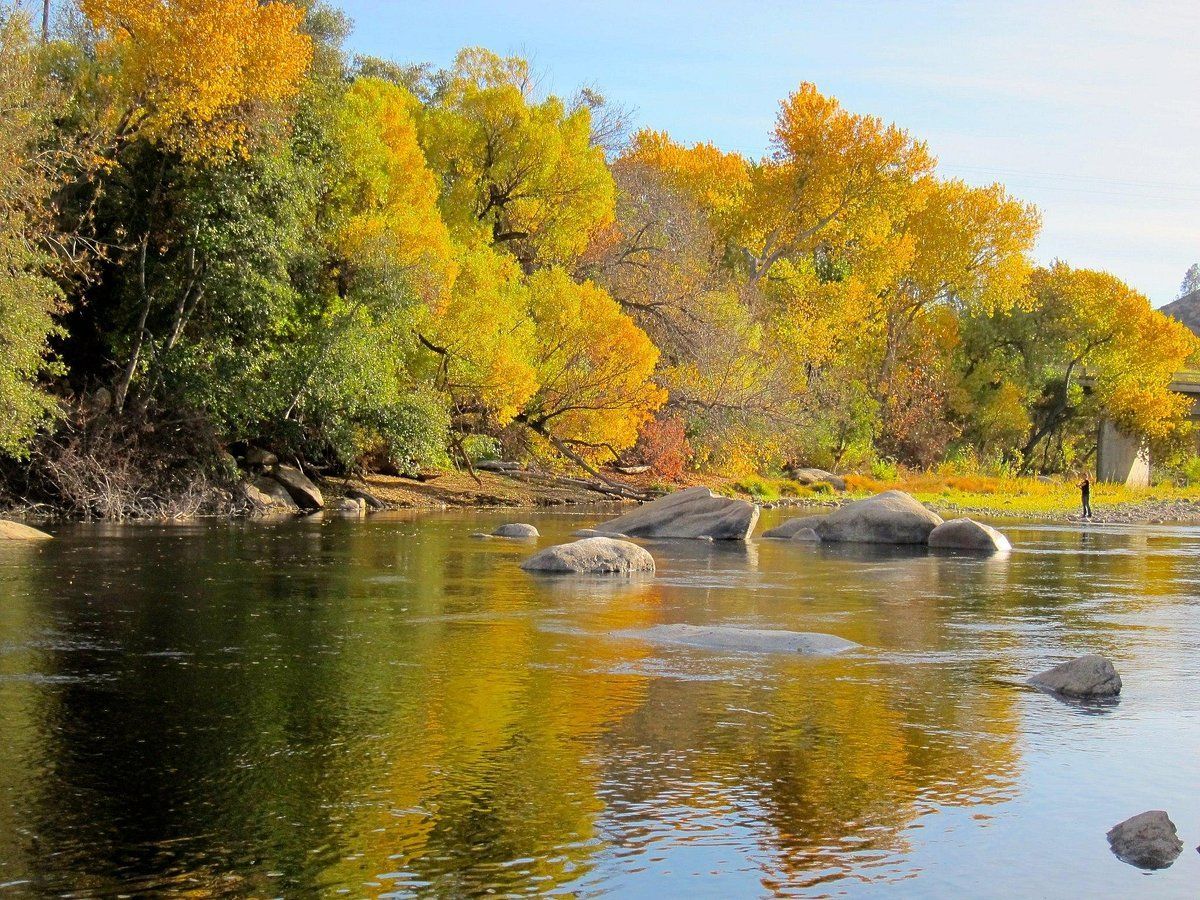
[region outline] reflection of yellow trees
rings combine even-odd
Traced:
[[[598,739],[642,701],[648,679],[629,670],[645,648],[577,633],[646,626],[655,620],[657,605],[649,584],[537,581],[516,570],[509,545],[474,545],[440,558],[440,569],[456,582],[450,591],[426,593],[419,607],[428,615],[410,626],[393,621],[386,627],[405,630],[390,637],[395,665],[380,665],[375,635],[361,635],[363,648],[347,647],[342,656],[348,680],[362,681],[367,666],[389,709],[377,726],[382,739],[369,758],[346,757],[346,783],[368,784],[373,802],[354,810],[342,842],[359,852],[333,865],[323,876],[336,883],[354,884],[387,870],[436,885],[438,892],[469,893],[490,885],[546,888],[578,878],[596,843],[595,821],[603,809],[595,753]],[[547,625],[546,609],[561,610],[564,628]],[[460,609],[465,586],[472,599],[469,610]]]

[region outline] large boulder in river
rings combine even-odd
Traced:
[[[644,505],[611,521],[595,526],[595,530],[602,533],[651,538],[706,538],[714,540],[746,540],[752,532],[759,514],[758,508],[750,502],[716,495],[706,487],[696,487],[676,492]]]
[[[1068,661],[1036,675],[1029,679],[1029,683],[1039,688],[1071,698],[1090,699],[1118,696],[1122,688],[1122,681],[1111,662],[1104,657],[1096,654],[1088,654]]]
[[[1131,865],[1148,870],[1164,869],[1172,865],[1181,852],[1184,845],[1177,835],[1176,827],[1164,810],[1150,810],[1134,816],[1113,827],[1106,835],[1113,853],[1121,860]]]
[[[276,466],[271,470],[272,477],[282,485],[294,501],[302,510],[311,511],[321,510],[324,506],[324,500],[320,489],[306,476],[299,469],[291,466],[281,464]]]
[[[0,541],[36,541],[53,539],[51,535],[27,525],[10,520],[0,519]]]
[[[823,541],[893,544],[925,544],[932,530],[943,523],[942,518],[930,511],[908,494],[897,490],[890,490],[869,498],[847,504],[826,516],[814,529]]]
[[[515,539],[531,539],[538,538],[540,534],[537,528],[531,524],[521,523],[507,523],[499,526],[492,532],[492,536]]]
[[[792,539],[800,531],[806,529],[815,530],[817,524],[826,519],[824,515],[811,516],[792,518],[773,528],[764,531],[762,537],[767,538]]]
[[[928,541],[930,547],[953,549],[992,553],[1011,551],[1011,544],[999,530],[965,517],[947,521],[933,529],[929,534]]]
[[[655,560],[644,548],[632,543],[605,537],[594,537],[545,548],[523,562],[520,567],[527,571],[559,573],[592,574],[630,574],[642,572],[655,572]]]

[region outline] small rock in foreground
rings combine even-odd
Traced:
[[[860,645],[834,635],[766,629],[754,629],[729,626],[699,626],[687,624],[665,624],[647,628],[615,632],[616,637],[632,638],[652,643],[685,646],[713,650],[727,650],[766,653],[786,652],[807,655],[832,655],[856,648]]]
[[[644,548],[632,543],[605,537],[594,537],[545,548],[522,563],[521,568],[527,571],[584,574],[629,574],[655,571],[655,560]]]
[[[521,523],[507,523],[499,526],[492,532],[492,536],[519,539],[527,539],[538,538],[540,534],[537,528],[531,524]]]
[[[929,535],[928,542],[930,547],[984,552],[1003,553],[1011,550],[1011,545],[1007,538],[995,528],[965,517],[947,521],[933,529]]]
[[[1113,827],[1106,835],[1113,853],[1124,862],[1139,868],[1152,870],[1170,867],[1182,851],[1183,843],[1178,837],[1175,825],[1164,810],[1150,810],[1134,816]]]
[[[1068,697],[1086,699],[1112,697],[1118,695],[1122,688],[1121,678],[1110,661],[1104,657],[1096,654],[1088,654],[1061,664],[1030,678],[1029,683],[1037,687]]]
[[[9,520],[0,519],[0,540],[12,540],[16,541],[43,540],[53,539],[51,535],[39,530],[23,524]]]

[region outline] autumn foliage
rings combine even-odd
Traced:
[[[57,398],[101,394],[112,417],[138,430],[185,418],[206,423],[217,446],[256,443],[340,472],[383,460],[399,470],[467,462],[478,445],[566,467],[638,462],[669,481],[691,468],[743,475],[805,464],[846,470],[899,463],[922,468],[965,457],[1019,470],[1064,470],[1090,457],[1100,416],[1159,445],[1180,445],[1187,404],[1167,387],[1197,353],[1197,339],[1112,275],[1032,260],[1040,214],[1000,185],[941,178],[932,149],[901,126],[853,111],[807,82],[782,100],[762,159],[644,129],[626,134],[623,114],[592,89],[564,97],[542,90],[526,59],[468,47],[444,69],[348,55],[343,45],[349,25],[333,8],[275,0],[80,0],[89,25],[40,48],[14,17],[0,36],[0,91],[12,118],[3,143],[0,249],[9,253],[0,291],[0,333],[15,349],[0,382],[20,421],[0,433],[2,450],[17,455],[52,430]]]

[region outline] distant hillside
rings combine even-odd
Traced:
[[[1184,324],[1196,334],[1200,336],[1200,290],[1195,290],[1160,308],[1161,312],[1176,319]]]

